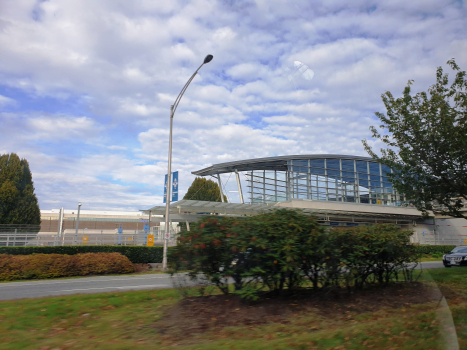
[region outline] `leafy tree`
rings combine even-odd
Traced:
[[[0,155],[0,224],[40,225],[40,211],[37,198],[34,193],[32,177],[29,165],[26,159],[21,159],[14,153],[9,154]]]
[[[379,128],[385,131],[380,133],[374,126],[370,127],[373,137],[383,142],[389,148],[381,149],[381,156],[376,155],[366,140],[362,140],[366,150],[375,160],[392,168],[394,173],[388,175],[389,180],[398,192],[405,194],[407,200],[425,215],[430,211],[444,215],[467,218],[461,211],[463,207],[463,200],[467,200],[467,87],[466,72],[460,70],[454,59],[446,62],[457,74],[449,87],[448,74],[444,74],[442,68],[438,67],[436,74],[436,83],[429,88],[428,92],[421,92],[412,97],[411,92],[412,79],[410,80],[401,97],[396,99],[388,90],[381,96],[387,110],[386,115],[377,111],[376,115],[381,121]]]
[[[220,190],[218,184],[211,180],[206,179],[201,177],[196,177],[195,179],[189,188],[183,199],[188,200],[212,201],[217,202],[221,202],[221,197]],[[224,194],[224,201],[227,202],[227,198]]]

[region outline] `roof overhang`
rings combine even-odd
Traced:
[[[216,164],[206,168],[192,172],[192,174],[200,176],[206,176],[234,172],[235,170],[240,171],[266,170],[287,171],[287,161],[294,159],[321,159],[325,158],[330,159],[345,159],[369,161],[374,161],[372,158],[366,157],[347,155],[325,154],[319,154],[315,155],[292,155],[271,157],[250,159]]]
[[[302,210],[304,213],[321,217],[339,216],[352,218],[371,219],[377,220],[379,219],[404,220],[413,221],[423,218],[422,214],[417,210],[413,208],[398,207],[379,205],[360,204],[352,203],[293,199],[289,201],[265,204],[251,204],[229,203],[188,200],[183,200],[170,204],[170,214],[174,221],[196,221],[203,216],[208,215],[229,215],[233,216],[248,215],[255,215],[276,209],[283,208],[293,208]],[[148,209],[140,210],[148,216],[150,210],[152,215],[165,215],[166,206],[156,206]]]

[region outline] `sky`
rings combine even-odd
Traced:
[[[425,91],[435,80],[435,70],[440,66],[453,75],[446,62],[453,57],[464,71],[467,66],[467,13],[465,1],[432,0],[349,1],[269,0],[194,0],[190,1],[118,0],[0,0],[0,154],[13,152],[29,161],[40,209],[75,208],[81,201],[85,210],[139,210],[162,204],[164,177],[167,171],[170,108],[183,86],[209,53],[215,58],[202,67],[183,97],[174,117],[172,171],[179,171],[180,199],[195,178],[191,172],[217,163],[270,156],[301,154],[342,154],[367,156],[360,140],[371,138],[370,125],[379,125],[374,112],[386,112],[380,96],[388,90],[399,97],[410,79],[414,79],[413,92]],[[239,202],[234,175],[224,174],[222,178],[230,202]],[[296,61],[315,74],[298,72]],[[372,139],[369,143],[378,149],[381,145]]]

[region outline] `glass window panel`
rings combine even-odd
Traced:
[[[383,182],[383,187],[388,188],[392,188],[392,184],[390,183]]]
[[[370,172],[371,174],[380,175],[380,165],[379,163],[369,162],[369,166]]]
[[[366,174],[360,174],[359,172],[358,177],[359,179],[364,180],[368,180],[368,175]]]
[[[311,159],[310,162],[310,166],[312,167],[323,168],[325,167],[324,163],[324,159]]]
[[[308,167],[308,160],[292,160],[292,164],[294,165],[298,165]]]
[[[350,178],[354,178],[355,176],[356,175],[352,172],[353,173],[349,172],[346,172],[342,171],[342,176],[345,177]]]
[[[371,187],[381,187],[381,182],[377,181],[371,181]]]
[[[327,173],[328,176],[331,176],[340,177],[340,171],[332,170],[328,170]]]
[[[368,204],[369,202],[369,198],[364,197],[360,197],[360,203]]]
[[[342,169],[343,171],[347,171],[354,172],[354,162],[355,161],[351,160],[342,159],[341,161],[342,165]]]
[[[314,174],[325,175],[325,170],[323,169],[310,168],[310,172]]]
[[[382,179],[382,181],[387,182],[389,182],[387,177],[383,176]]]
[[[358,173],[368,173],[367,166],[367,162],[365,161],[356,161],[356,169]]]
[[[355,183],[355,179],[353,178],[343,178],[343,181],[346,183]]]
[[[364,187],[368,187],[369,186],[369,182],[366,180],[359,180],[359,185]]]
[[[340,163],[339,159],[326,159],[326,167],[329,169],[333,169],[340,170]]]
[[[293,166],[293,171],[296,172],[306,173],[308,172],[308,168],[306,167]]]
[[[374,175],[370,175],[370,180],[376,181],[380,181],[380,176]]]
[[[382,169],[382,174],[385,175],[387,173],[391,173],[391,169],[386,165],[382,164],[384,165],[381,165]]]

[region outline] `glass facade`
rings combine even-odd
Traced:
[[[323,158],[295,159],[287,160],[287,171],[269,170],[255,170],[247,172],[248,187],[249,191],[248,195],[251,203],[269,203],[294,199],[302,199],[345,202],[355,203],[396,206],[401,204],[405,198],[396,192],[388,181],[387,174],[392,172],[389,168],[378,163],[370,161],[334,158]]]

